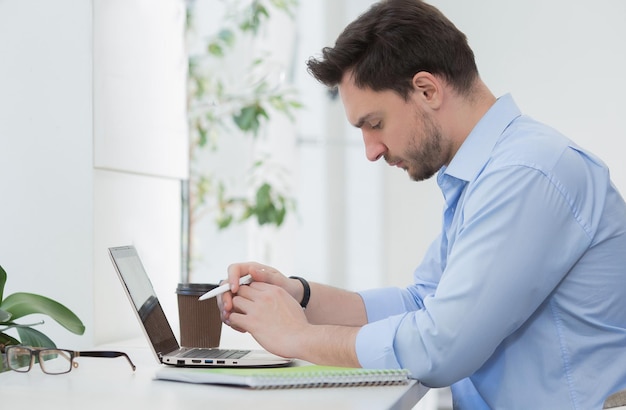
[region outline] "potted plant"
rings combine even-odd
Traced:
[[[8,370],[4,357],[4,347],[10,345],[16,345],[20,344],[37,347],[56,347],[53,341],[43,333],[35,329],[34,326],[41,325],[43,321],[25,324],[16,322],[16,320],[31,314],[42,314],[50,317],[71,332],[80,335],[84,333],[85,327],[79,318],[65,306],[49,298],[36,294],[20,292],[3,297],[4,289],[7,278],[6,272],[0,265],[0,353],[0,372]],[[12,336],[6,332],[15,329],[16,335]]]

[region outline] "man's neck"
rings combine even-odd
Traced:
[[[493,94],[481,80],[477,79],[475,84],[469,95],[462,95],[456,94],[451,98],[447,99],[446,106],[439,121],[445,132],[453,142],[454,146],[454,152],[455,154],[476,125],[493,105],[496,101],[496,97]]]

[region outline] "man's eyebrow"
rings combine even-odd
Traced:
[[[367,121],[373,117],[374,117],[378,114],[376,113],[369,113],[359,118],[357,122],[354,124],[352,125],[357,128],[361,128],[364,124]]]

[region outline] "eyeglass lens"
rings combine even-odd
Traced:
[[[72,357],[71,352],[58,349],[52,349],[32,350],[28,348],[15,346],[7,350],[7,360],[10,368],[15,371],[22,372],[28,372],[31,368],[34,355],[35,361],[39,363],[43,371],[48,374],[60,374],[70,372],[72,364]]]

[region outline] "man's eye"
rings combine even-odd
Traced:
[[[379,123],[372,124],[371,127],[373,129],[381,129],[382,127],[382,122],[377,122]]]

